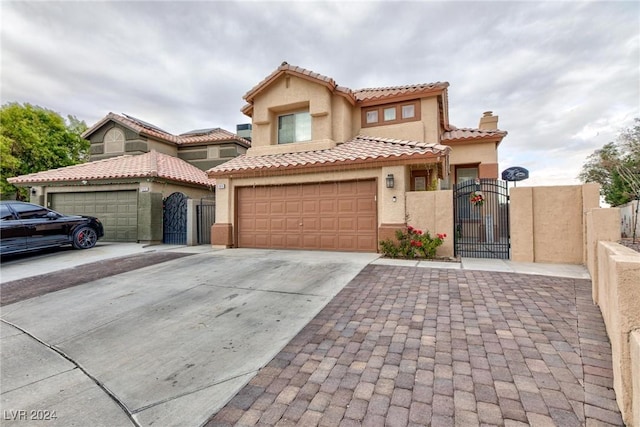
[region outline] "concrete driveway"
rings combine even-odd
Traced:
[[[123,425],[200,426],[221,407],[290,341],[346,284],[379,254],[366,254],[232,249],[198,254],[102,279],[2,307],[0,337],[2,341],[1,382],[3,425]],[[56,418],[44,423],[38,419],[55,414]]]

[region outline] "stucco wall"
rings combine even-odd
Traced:
[[[461,144],[459,143],[451,144],[450,164],[453,165],[471,164],[478,163],[498,163],[498,156],[495,142],[476,143],[471,144]]]
[[[420,120],[407,122],[396,124],[365,127],[361,127],[361,108],[357,108],[354,112],[353,118],[355,129],[355,134],[360,134],[368,136],[397,139],[420,141],[431,143],[440,143],[439,133],[438,108],[437,97],[433,97],[422,99],[420,107],[421,113]]]
[[[431,191],[406,192],[407,223],[423,231],[427,230],[434,238],[437,233],[442,233],[447,235],[442,245],[437,249],[437,255],[440,256],[452,257],[454,253],[453,234],[454,223],[453,218],[453,193],[451,190]]]
[[[620,210],[616,208],[595,208],[586,213],[586,245],[587,251],[586,264],[592,280],[592,297],[595,303],[599,303],[599,298],[600,286],[598,278],[597,247],[599,241],[618,241],[620,237],[619,223],[620,221]]]
[[[631,397],[632,409],[632,422],[628,425],[637,427],[640,426],[640,330],[636,330],[631,335],[630,343],[631,351],[631,362],[632,388],[633,392]]]
[[[278,115],[308,109],[312,117],[312,140],[333,140],[332,119],[332,96],[331,92],[324,86],[295,76],[283,75],[274,82],[256,97],[253,104],[253,115],[252,148],[248,150],[250,154],[256,148],[272,145],[277,145],[277,135]]]
[[[175,192],[179,192],[184,194],[188,197],[193,199],[208,198],[215,198],[215,193],[213,189],[209,190],[199,188],[180,185],[169,183],[154,182],[146,183],[141,183],[141,187],[148,187],[149,191],[161,193],[163,198],[165,198]]]
[[[599,207],[598,184],[584,184],[586,185],[542,187],[515,187],[510,189],[510,223],[512,254],[512,261],[551,263],[585,264],[586,260],[586,224],[585,216],[588,210]]]
[[[635,386],[638,382],[634,377],[633,362],[640,366],[637,344],[637,332],[640,328],[640,253],[614,242],[601,242],[597,245],[598,283],[598,304],[601,310],[611,344],[614,385],[617,401],[625,423],[630,426],[640,426],[640,417],[635,418],[639,411],[636,405],[640,400],[640,388]]]

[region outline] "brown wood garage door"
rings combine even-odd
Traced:
[[[366,181],[357,181],[237,188],[238,247],[250,248],[311,249],[349,251],[377,252],[376,183],[373,179]]]

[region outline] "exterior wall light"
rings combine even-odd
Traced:
[[[388,174],[386,178],[386,187],[389,188],[394,188],[394,175],[392,174]]]

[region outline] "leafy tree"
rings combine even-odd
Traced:
[[[80,163],[88,160],[89,142],[80,136],[87,128],[86,124],[73,116],[67,116],[67,121],[56,112],[26,103],[22,105],[18,103],[7,103],[0,108],[0,195],[2,199],[11,198],[24,199],[28,196],[26,189],[19,189],[7,182],[7,178]]]
[[[606,202],[614,206],[618,206],[639,198],[638,189],[640,182],[640,118],[636,118],[632,127],[622,130],[615,142],[609,142],[600,149],[594,151],[586,160],[579,177],[583,182],[598,182],[601,186],[601,193],[604,197]]]

